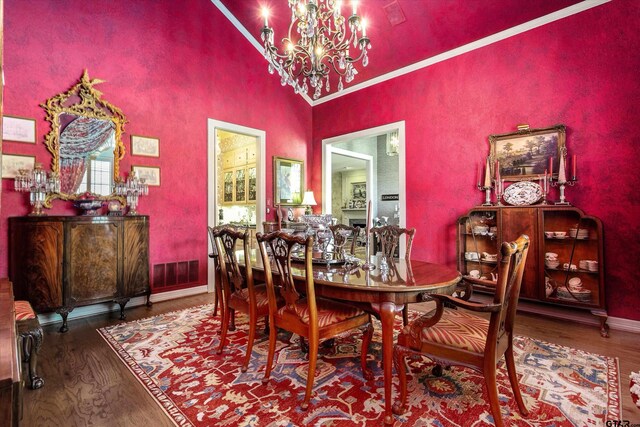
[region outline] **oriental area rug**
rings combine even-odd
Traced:
[[[270,382],[266,385],[261,384],[266,361],[268,337],[261,332],[257,338],[248,372],[239,372],[247,341],[247,317],[237,314],[236,331],[230,331],[223,355],[215,354],[219,341],[220,316],[212,317],[213,305],[205,305],[99,329],[101,335],[174,422],[178,426],[381,426],[383,417],[380,324],[375,324],[375,334],[369,350],[369,365],[374,374],[374,380],[364,381],[359,364],[360,334],[357,330],[336,339],[332,346],[321,347],[311,404],[306,412],[299,409],[306,383],[307,361],[296,336],[287,343],[279,340]],[[618,360],[524,337],[517,337],[514,341],[516,364],[524,400],[531,414],[526,418],[521,416],[514,401],[504,362],[500,366],[497,378],[503,418],[506,426],[599,426],[621,417]],[[404,415],[396,417],[395,426],[493,426],[482,376],[469,369],[457,367],[446,369],[441,377],[431,375],[432,363],[427,359],[410,361],[408,409]],[[397,396],[397,378],[394,378],[394,396]]]

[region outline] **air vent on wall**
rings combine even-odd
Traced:
[[[169,263],[157,264],[153,266],[153,288],[160,288],[197,283],[199,279],[199,260],[192,260],[190,261],[181,261]]]

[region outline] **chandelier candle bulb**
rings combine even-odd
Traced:
[[[356,0],[352,0],[352,13],[353,15],[357,15],[357,9],[358,1]]]

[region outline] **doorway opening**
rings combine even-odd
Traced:
[[[265,131],[225,122],[208,119],[208,139],[207,218],[207,226],[229,224],[249,227],[253,232],[262,230],[265,208]],[[215,279],[213,260],[209,258],[208,267],[208,291],[212,293]],[[208,245],[209,253],[213,250],[209,240]]]
[[[370,200],[372,205],[371,226],[388,224],[406,227],[405,129],[405,122],[401,121],[381,126],[330,138],[323,140],[322,157],[323,189],[323,207],[324,213],[333,215],[340,223],[361,225],[366,224],[367,206]],[[404,243],[400,243],[400,256],[404,256]]]

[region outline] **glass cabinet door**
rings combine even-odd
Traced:
[[[246,202],[246,191],[245,172],[245,168],[240,168],[235,171],[235,202]]]
[[[601,264],[599,245],[601,228],[596,219],[582,216],[576,211],[569,210],[565,211],[547,211],[543,212],[544,238],[544,259],[545,297],[548,301],[586,306],[599,306],[602,297],[601,274],[600,270]]]
[[[223,179],[223,203],[229,203],[233,202],[233,171],[225,171]]]
[[[458,224],[458,249],[459,269],[461,273],[468,278],[495,281],[497,276],[497,267],[499,255],[498,246],[498,231],[496,219],[497,212],[493,210],[478,210],[472,212],[467,216],[460,218]]]
[[[247,167],[247,201],[251,202],[255,202],[257,198],[257,186],[256,171],[256,167]]]

